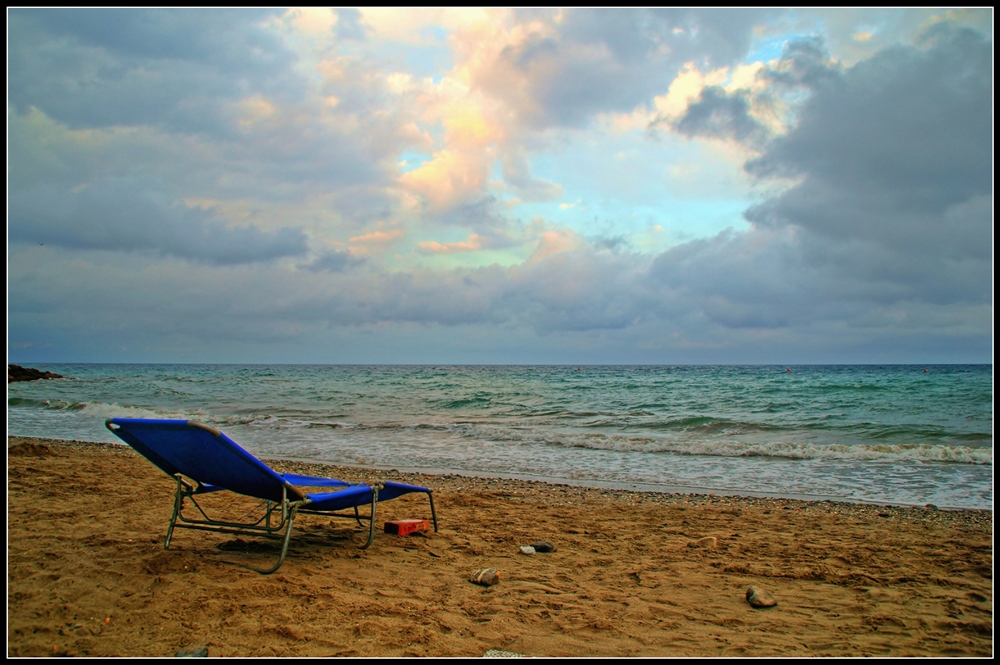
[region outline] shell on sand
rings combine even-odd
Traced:
[[[769,607],[777,605],[776,599],[768,592],[756,586],[751,586],[747,589],[746,598],[749,604],[754,607]]]

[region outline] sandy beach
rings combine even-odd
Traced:
[[[264,576],[226,562],[237,560],[260,565],[273,559],[273,550],[255,544],[233,552],[234,536],[177,530],[169,551],[162,547],[172,505],[173,481],[125,446],[8,437],[8,656],[170,657],[187,648],[220,657],[481,657],[494,650],[539,657],[991,656],[993,652],[992,593],[992,511],[962,511],[703,495],[662,494],[449,475],[438,476],[272,461],[275,469],[333,476],[352,481],[399,480],[433,488],[441,530],[400,537],[382,532],[382,520],[430,517],[425,497],[411,495],[380,505],[375,543],[359,551],[367,533],[354,523],[305,515],[298,519],[287,560],[276,573]],[[244,513],[257,502],[224,492],[210,497],[221,509]],[[751,584],[773,594],[777,606],[754,609],[745,598]],[[469,582],[471,572],[496,567],[501,582],[488,588]],[[537,541],[552,542],[556,551],[525,556],[519,548]]]

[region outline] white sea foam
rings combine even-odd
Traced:
[[[546,436],[548,442],[571,447],[648,453],[657,452],[678,454],[735,457],[759,457],[872,461],[887,460],[905,460],[993,465],[993,452],[991,448],[961,446],[942,444],[822,444],[775,441],[757,442],[713,440],[682,441],[586,434],[588,435]]]
[[[538,444],[606,451],[730,457],[770,457],[774,458],[848,460],[862,461],[905,460],[990,465],[994,462],[992,448],[933,443],[911,444],[832,443],[828,444],[792,442],[779,440],[749,440],[745,438],[717,439],[643,436],[621,434],[539,431],[526,427],[514,429],[488,426],[469,426],[461,433],[468,438],[486,438],[523,444]]]
[[[82,416],[92,416],[103,419],[110,418],[133,418],[156,419],[192,419],[191,413],[170,410],[125,406],[115,403],[90,402],[81,404],[77,407]]]

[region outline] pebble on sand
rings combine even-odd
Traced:
[[[767,607],[771,607],[777,605],[776,599],[768,592],[756,586],[750,586],[747,590],[746,595],[746,599],[751,606],[760,608]]]
[[[694,548],[715,548],[717,545],[717,538],[709,536],[688,543],[688,546]]]
[[[208,645],[190,645],[180,649],[177,653],[175,657],[208,657]]]

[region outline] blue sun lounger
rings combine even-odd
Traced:
[[[425,492],[429,499],[434,531],[439,530],[430,488],[387,481],[376,485],[352,484],[337,479],[276,472],[215,428],[194,421],[112,418],[104,423],[108,429],[176,481],[173,513],[168,527],[164,548],[168,548],[175,527],[273,538],[283,540],[279,558],[273,567],[264,569],[247,567],[264,574],[272,573],[281,566],[286,556],[293,524],[297,513],[313,514],[354,519],[362,526],[363,519],[369,522],[368,539],[361,549],[367,548],[374,539],[376,504],[413,492]],[[197,495],[226,490],[265,501],[266,508],[263,515],[254,522],[230,522],[211,519],[196,501]],[[201,515],[198,519],[183,516],[184,503],[188,498]],[[367,515],[359,514],[358,506],[371,506]],[[308,494],[301,488],[317,488],[327,490]],[[340,512],[353,509],[353,514]]]

